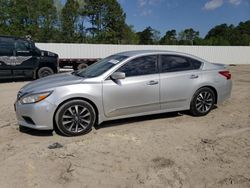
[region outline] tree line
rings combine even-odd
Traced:
[[[237,26],[224,24],[218,25],[210,30],[205,37],[200,37],[200,33],[192,28],[188,28],[178,33],[174,29],[167,31],[162,37],[160,32],[150,27],[146,27],[143,31],[136,32],[131,25],[126,24],[126,15],[121,6],[117,0],[67,0],[63,5],[61,0],[0,0],[0,35],[5,35],[22,36],[30,35],[34,41],[39,42],[91,43],[122,44],[141,44],[182,45],[241,45],[245,46],[250,45],[250,20],[244,22],[240,22]]]

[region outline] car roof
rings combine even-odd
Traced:
[[[159,54],[174,55],[178,55],[188,57],[199,60],[205,62],[206,62],[205,60],[196,56],[186,53],[173,51],[161,50],[134,50],[132,51],[127,51],[119,53],[116,55],[121,55],[130,57],[134,57],[142,55],[150,55]]]
[[[27,39],[23,37],[9,36],[0,35],[0,38],[13,39],[22,39],[26,40]]]

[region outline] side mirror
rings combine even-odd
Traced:
[[[124,72],[115,72],[109,77],[112,77],[110,78],[114,80],[125,79],[125,77],[126,77]]]

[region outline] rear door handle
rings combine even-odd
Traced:
[[[190,79],[195,79],[199,77],[198,75],[194,75],[194,74],[190,76]]]
[[[158,81],[156,81],[152,80],[148,82],[147,85],[154,85],[158,84]]]

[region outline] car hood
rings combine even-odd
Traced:
[[[57,87],[68,85],[75,84],[82,82],[83,78],[81,77],[76,76],[71,73],[63,73],[59,74],[53,75],[36,80],[29,83],[22,88],[21,87],[20,93],[22,93],[22,95],[29,93],[39,92],[47,90],[51,90]]]

